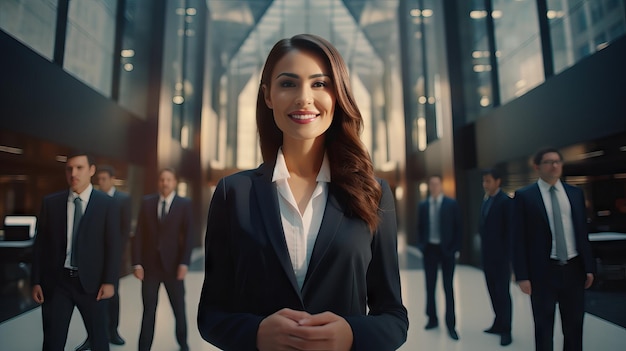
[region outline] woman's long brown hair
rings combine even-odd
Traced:
[[[326,132],[325,144],[331,170],[331,180],[330,187],[345,207],[347,215],[359,217],[367,223],[371,231],[375,231],[379,221],[378,207],[382,194],[381,188],[375,177],[370,156],[360,139],[363,126],[363,120],[352,93],[347,67],[343,59],[335,47],[323,38],[308,34],[300,34],[288,39],[283,39],[276,43],[269,54],[262,73],[261,82],[258,93],[256,117],[262,155],[264,162],[274,163],[279,148],[283,141],[282,131],[275,124],[272,110],[266,105],[262,86],[265,85],[269,94],[272,72],[278,61],[287,53],[296,50],[310,52],[322,58],[329,68],[336,96],[336,104],[332,124]]]

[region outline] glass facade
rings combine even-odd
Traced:
[[[54,52],[54,42],[56,26],[57,12],[57,0],[2,0],[0,3],[0,28],[22,42],[47,59],[52,60]]]
[[[626,33],[626,26],[624,2],[619,0],[547,0],[548,8],[547,16],[549,21],[555,72],[558,73],[570,67],[580,60],[605,47],[613,41]]]
[[[464,101],[466,109],[466,122],[473,122],[482,114],[499,102],[494,95],[493,84],[493,77],[497,72],[497,65],[493,65],[495,54],[493,43],[493,33],[489,31],[489,20],[493,26],[493,21],[484,0],[475,0],[459,3],[458,14],[460,26],[468,29],[460,32],[460,49],[461,55],[460,59],[464,84]]]
[[[120,74],[118,99],[119,104],[143,119],[147,117],[149,79],[151,56],[150,38],[153,33],[153,23],[152,16],[155,1],[149,0],[126,0],[123,22],[123,31],[122,40],[119,56]]]
[[[501,104],[503,104],[520,96],[543,82],[545,78],[539,30],[538,14],[536,0],[494,0],[492,14],[495,26],[496,54],[498,66]]]
[[[408,32],[406,45],[408,49],[405,58],[408,62],[404,76],[409,78],[409,85],[412,93],[404,95],[411,101],[407,102],[410,109],[407,113],[412,122],[410,124],[413,129],[411,138],[414,151],[424,151],[428,144],[441,138],[443,133],[442,118],[442,105],[447,104],[442,98],[442,71],[446,69],[446,61],[441,59],[441,55],[444,50],[444,46],[441,38],[443,23],[442,11],[440,1],[422,0],[409,2],[409,7],[402,9],[406,11]]]
[[[110,97],[112,85],[116,20],[117,0],[82,0],[82,1],[69,1],[68,23],[67,28],[63,66],[65,70],[72,74],[105,96]]]

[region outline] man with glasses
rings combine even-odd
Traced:
[[[536,350],[553,350],[553,337],[555,306],[559,304],[564,340],[564,350],[582,350],[582,343],[584,308],[584,289],[589,288],[593,282],[595,267],[588,238],[584,195],[581,189],[561,182],[563,162],[559,150],[548,148],[538,151],[533,160],[534,167],[540,177],[537,182],[516,191],[514,199],[514,269],[517,282],[524,293],[530,295],[534,320]]]

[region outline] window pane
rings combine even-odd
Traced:
[[[54,39],[56,28],[57,0],[0,0],[0,27],[6,32],[30,47],[41,55],[52,61],[54,50]]]
[[[624,2],[613,0],[547,0],[548,10],[547,16],[549,20],[553,50],[555,74],[573,65],[581,59],[605,47],[617,38],[624,35],[626,31],[626,25],[624,15]]]
[[[152,17],[153,0],[125,0],[124,23],[124,30],[122,42],[122,52],[118,53],[120,56],[120,77],[119,96],[118,100],[119,104],[137,115],[141,118],[146,118],[147,108],[148,104],[147,99],[149,88],[150,38],[153,26]]]
[[[545,78],[539,33],[539,27],[537,14],[536,1],[532,0],[520,0],[516,1],[502,0],[493,0],[493,15],[494,20],[496,43],[500,84],[501,101],[503,104],[525,93],[543,82]]]
[[[459,1],[459,18],[462,22],[459,27],[463,29],[461,33],[461,41],[462,65],[465,91],[464,94],[467,113],[466,121],[469,122],[475,121],[477,117],[493,106],[493,94],[491,76],[493,72],[491,65],[491,51],[487,29],[487,22],[488,14],[484,5],[484,0]]]
[[[115,18],[117,0],[82,0],[80,1],[70,1],[69,8],[64,63],[64,68],[69,72],[105,96],[110,97],[112,76],[114,39],[116,24]]]

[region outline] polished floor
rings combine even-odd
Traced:
[[[499,337],[482,332],[492,321],[492,314],[482,272],[474,267],[459,265],[455,275],[455,288],[457,325],[460,341],[452,341],[443,327],[428,331],[424,330],[424,276],[414,251],[402,249],[401,257],[401,276],[404,302],[409,312],[410,326],[407,342],[399,349],[404,351],[425,350],[458,350],[476,351],[495,350],[526,351],[534,349],[533,326],[529,299],[514,285],[511,290],[514,306],[513,343],[506,347],[499,346]],[[0,323],[0,350],[29,351],[41,349],[42,338],[40,309],[36,308]],[[121,312],[120,332],[126,340],[126,346],[111,346],[112,351],[136,350],[141,317],[140,283],[132,276],[126,276],[120,281]],[[626,342],[626,328],[586,313],[584,329],[584,349],[589,350],[623,350]],[[186,280],[187,302],[190,348],[195,351],[216,349],[202,340],[196,328],[195,317],[203,276],[201,269],[190,272]],[[175,341],[173,315],[163,288],[162,287],[157,315],[157,321],[153,351],[174,351],[178,349]],[[66,350],[71,351],[84,340],[85,332],[79,313],[75,311],[70,327]],[[555,350],[562,350],[562,339],[558,316],[555,328]],[[443,316],[443,293],[440,285],[438,291],[438,312]]]

